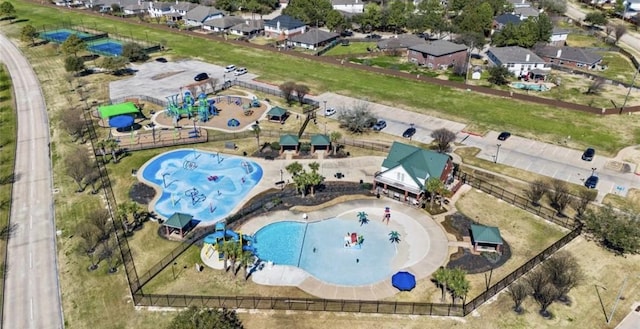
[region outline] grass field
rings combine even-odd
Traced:
[[[339,44],[334,47],[324,54],[323,56],[334,56],[356,54],[365,54],[369,52],[369,49],[376,49],[376,42],[350,42],[348,46],[346,46]]]
[[[277,84],[289,80],[304,82],[311,87],[311,94],[317,94],[327,90],[357,97],[365,97],[372,101],[404,107],[416,111],[463,122],[476,126],[499,130],[507,126],[528,136],[549,141],[557,140],[561,136],[572,136],[578,147],[592,145],[603,151],[612,152],[626,145],[636,143],[635,137],[639,134],[634,131],[622,132],[616,129],[624,122],[628,126],[640,120],[637,116],[621,118],[617,117],[595,117],[591,115],[487,96],[386,76],[290,57],[282,61],[283,53],[275,53],[233,46],[218,42],[202,42],[195,37],[162,31],[130,24],[125,21],[113,21],[65,11],[64,17],[71,23],[84,25],[111,33],[117,32],[143,40],[165,40],[169,49],[165,55],[182,58],[193,57],[221,65],[233,62],[260,74],[262,80]],[[30,3],[28,9],[25,2],[16,2],[19,16],[28,16],[31,23],[37,26],[48,24],[50,28],[59,23],[59,9],[36,6]],[[18,33],[19,24],[15,25],[14,36]],[[420,97],[415,95],[429,95],[429,97]]]

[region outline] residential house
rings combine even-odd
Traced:
[[[494,31],[499,31],[501,30],[509,24],[518,25],[522,22],[521,18],[519,16],[512,14],[504,14],[494,17],[493,26]]]
[[[331,3],[334,10],[337,10],[342,12],[355,14],[359,14],[364,12],[364,4],[363,0],[331,0]]]
[[[423,45],[428,42],[424,39],[412,34],[408,34],[406,35],[400,35],[392,38],[384,39],[380,40],[377,44],[377,48],[383,51],[396,50],[404,51],[409,49],[411,47],[419,45]]]
[[[391,147],[387,156],[382,163],[380,171],[374,175],[373,186],[377,189],[382,189],[382,193],[384,193],[395,198],[407,201],[411,198],[418,200],[422,198],[425,192],[426,181],[430,178],[434,177],[446,184],[453,181],[453,163],[451,159],[448,155],[429,150],[424,149],[411,145],[398,142],[394,142]]]
[[[551,39],[550,40],[549,44],[553,46],[565,46],[569,33],[569,31],[554,27],[552,31]]]
[[[141,1],[137,1],[137,3],[133,4],[127,4],[122,6],[122,8],[123,14],[128,16],[133,15],[142,15],[147,11],[148,5],[146,2]]]
[[[245,21],[235,25],[229,29],[229,32],[234,35],[244,36],[248,38],[252,38],[256,36],[264,34],[264,21],[260,19],[257,20],[245,20]]]
[[[287,15],[281,15],[269,20],[264,22],[264,28],[266,36],[272,38],[278,38],[282,40],[287,39],[295,35],[304,33],[307,27],[306,24],[299,20]]]
[[[221,11],[213,7],[207,6],[199,5],[188,11],[184,17],[187,25],[192,26],[202,26],[206,22],[215,19],[224,17],[224,12]]]
[[[537,54],[548,62],[551,63],[563,66],[591,69],[595,69],[601,62],[603,57],[596,53],[586,49],[566,46],[560,47],[546,46],[537,49]]]
[[[455,64],[456,63],[466,63],[467,57],[467,48],[465,45],[453,43],[445,40],[437,40],[428,43],[409,47],[408,56],[408,60],[417,64],[431,68],[445,68]]]
[[[521,18],[519,19],[523,21],[531,17],[537,17],[540,15],[540,11],[538,9],[531,7],[518,7],[520,8],[515,8],[513,14]]]
[[[186,16],[187,13],[199,5],[194,3],[182,1],[178,1],[176,0],[175,4],[172,5],[172,13],[178,14],[182,17]]]
[[[168,2],[165,2],[156,1],[152,2],[149,2],[148,12],[150,17],[161,17],[170,14],[172,11],[172,3]]]
[[[235,25],[243,23],[245,19],[239,16],[226,16],[218,18],[212,19],[204,22],[202,26],[204,30],[207,30],[215,32],[225,32],[229,31],[229,29]]]
[[[551,67],[545,61],[530,50],[517,46],[512,46],[510,47],[492,47],[487,50],[487,55],[492,65],[505,67],[513,74],[517,77],[521,77],[535,75],[543,75],[547,74],[551,71]]]
[[[529,1],[525,0],[507,0],[513,7],[514,9],[526,7],[532,7],[531,3]]]
[[[103,11],[111,11],[113,7],[111,6],[116,5],[123,9],[129,6],[144,6],[146,3],[146,1],[136,0],[89,0],[84,2],[84,6],[88,8],[99,8]]]
[[[328,44],[339,38],[339,36],[337,33],[324,31],[317,28],[312,28],[304,33],[295,35],[289,38],[286,43],[288,46],[297,47],[314,50],[318,48]]]

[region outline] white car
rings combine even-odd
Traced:
[[[234,71],[236,70],[236,66],[234,65],[229,65],[225,67],[224,71],[225,73],[229,73]]]
[[[247,73],[248,72],[246,68],[242,67],[244,68],[239,68],[235,70],[234,75],[239,76]]]
[[[330,116],[335,114],[336,113],[336,109],[334,108],[327,108],[325,111],[325,116]]]

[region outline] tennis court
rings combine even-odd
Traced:
[[[122,55],[122,43],[116,40],[108,38],[104,38],[95,41],[89,42],[87,48],[90,51],[101,55],[110,56],[118,56]]]
[[[45,32],[41,32],[39,36],[42,39],[57,43],[62,43],[68,39],[71,35],[75,35],[81,39],[86,39],[94,36],[88,33],[78,31],[69,29],[59,29],[57,30],[49,31]]]

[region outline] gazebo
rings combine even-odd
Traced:
[[[329,151],[331,147],[331,144],[330,139],[328,135],[320,134],[316,134],[311,136],[311,152],[316,152],[314,151],[322,150]]]
[[[165,228],[166,235],[169,236],[173,232],[177,230],[180,232],[181,239],[188,230],[193,217],[192,215],[177,212],[173,214],[170,218],[166,220],[163,224]]]
[[[502,254],[503,245],[503,241],[501,237],[499,229],[495,227],[481,225],[471,224],[471,235],[472,243],[474,247],[474,251],[478,252],[485,251],[494,251]]]
[[[289,134],[285,134],[280,137],[279,145],[280,143],[280,153],[285,152],[283,151],[291,150],[295,151],[297,154],[299,145],[299,139],[297,135]]]
[[[288,111],[285,109],[276,106],[276,107],[271,108],[267,113],[267,117],[269,121],[282,122],[284,122],[286,118]]]

